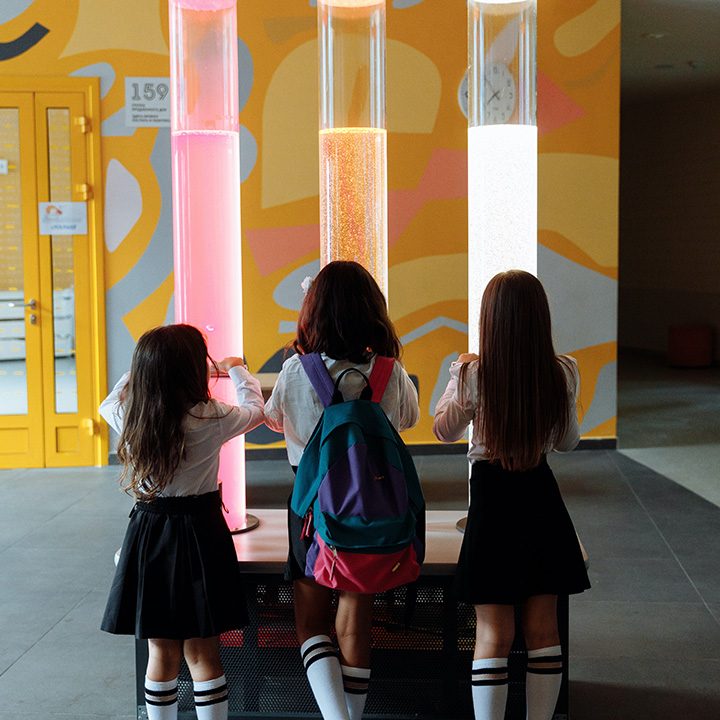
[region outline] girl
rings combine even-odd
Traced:
[[[303,520],[288,510],[290,551],[284,578],[293,581],[296,623],[302,658],[311,687],[323,717],[327,720],[357,720],[362,716],[370,677],[370,652],[373,594],[339,592],[335,626],[340,653],[338,659],[329,636],[332,618],[332,590],[304,576],[305,558],[310,542],[301,540]],[[384,296],[369,272],[356,262],[334,261],[325,266],[311,284],[300,311],[294,348],[300,354],[319,352],[333,380],[348,368],[357,368],[367,376],[372,370],[377,355],[399,359],[401,346],[388,315]],[[284,432],[290,464],[296,470],[306,445],[324,410],[297,355],[286,360],[266,407],[266,423],[272,430]],[[413,427],[419,419],[418,397],[414,385],[399,362],[395,364],[380,405],[398,431]],[[359,373],[351,372],[341,381],[344,399],[357,398],[365,384]]]
[[[119,434],[118,457],[124,467],[121,482],[136,498],[101,627],[107,632],[148,638],[149,656],[145,681],[146,708],[149,720],[169,720],[177,717],[177,679],[181,658],[185,656],[193,681],[198,719],[219,720],[228,716],[227,687],[219,655],[219,634],[242,627],[248,622],[233,541],[223,516],[221,501],[217,486],[220,448],[225,442],[259,425],[263,419],[263,401],[258,381],[248,373],[241,358],[229,357],[216,364],[209,357],[204,337],[195,327],[179,324],[152,329],[139,338],[130,369],[100,406],[100,413]],[[212,399],[208,385],[209,364],[228,372],[236,388],[239,408]]]
[[[571,451],[579,441],[576,406],[579,378],[574,358],[554,355],[549,308],[543,287],[535,277],[519,270],[495,275],[486,288],[481,305],[479,355],[464,354],[450,368],[451,379],[435,410],[434,433],[443,442],[459,441],[472,421],[473,427],[468,456],[472,465],[470,507],[455,579],[456,598],[475,606],[477,623],[472,679],[472,692],[476,720],[503,720],[508,690],[507,662],[514,635],[514,605],[519,605],[528,654],[526,693],[528,720],[551,720],[562,680],[562,658],[557,621],[557,595],[582,592],[589,584],[579,543],[545,455],[549,450]]]

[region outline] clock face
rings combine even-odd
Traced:
[[[501,63],[490,63],[485,67],[484,86],[484,106],[483,110],[484,124],[502,124],[507,122],[512,115],[515,107],[516,93],[514,78],[506,66]]]

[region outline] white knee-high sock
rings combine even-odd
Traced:
[[[335,648],[327,635],[317,635],[305,641],[300,648],[302,659],[311,688],[321,713],[325,720],[350,720],[346,703],[340,664]]]
[[[507,658],[474,659],[472,667],[472,695],[475,720],[503,720],[508,696],[508,662]]]
[[[561,645],[527,651],[526,695],[527,699],[527,720],[549,720],[553,717],[562,681],[563,662]]]
[[[194,682],[193,684],[196,713],[198,720],[226,720],[228,717],[228,689],[225,675],[224,674],[217,678],[206,681]]]
[[[370,668],[358,668],[342,665],[341,666],[344,688],[345,698],[350,720],[361,720],[367,697],[371,672]]]
[[[146,675],[144,683],[146,708],[149,720],[176,720],[178,711],[177,696],[178,696],[177,689],[178,681],[176,677],[174,680],[164,682],[149,680]]]

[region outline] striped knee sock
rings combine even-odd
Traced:
[[[361,720],[365,705],[369,686],[369,682],[371,671],[369,668],[358,668],[342,665],[341,666],[344,688],[345,698],[350,720]]]
[[[472,694],[475,720],[503,720],[507,701],[508,689],[508,658],[491,658],[473,660],[472,671]]]
[[[350,720],[344,694],[342,673],[339,660],[335,648],[327,635],[317,635],[305,641],[300,648],[303,663],[312,691],[324,720]]]
[[[562,681],[563,663],[561,645],[527,651],[526,695],[527,699],[527,720],[549,720],[553,717]]]
[[[178,682],[177,678],[170,681],[162,682],[149,680],[146,675],[144,683],[146,708],[148,720],[176,720],[178,709],[177,698],[178,694],[177,689]]]
[[[196,713],[198,720],[226,720],[228,717],[228,689],[225,675],[224,674],[217,678],[206,681],[194,682],[193,684]]]

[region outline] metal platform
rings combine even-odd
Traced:
[[[462,536],[454,527],[462,512],[443,511],[427,513],[427,556],[420,579],[413,585],[376,595],[373,622],[372,676],[364,719],[464,720],[473,716],[470,683],[475,619],[473,607],[454,602],[449,591]],[[262,720],[272,718],[321,718],[303,670],[294,626],[292,586],[281,579],[287,553],[286,512],[279,510],[252,510],[261,521],[258,529],[234,538],[245,583],[251,622],[244,630],[223,634],[221,653],[229,688],[229,716],[234,720]],[[509,660],[509,690],[506,720],[525,720],[524,692],[526,651],[519,632]],[[563,682],[555,718],[567,717],[567,598],[559,598],[559,624],[565,661]],[[194,718],[192,680],[183,662],[179,682],[179,718]],[[142,684],[147,656],[146,642],[136,643],[138,719],[146,717]]]

